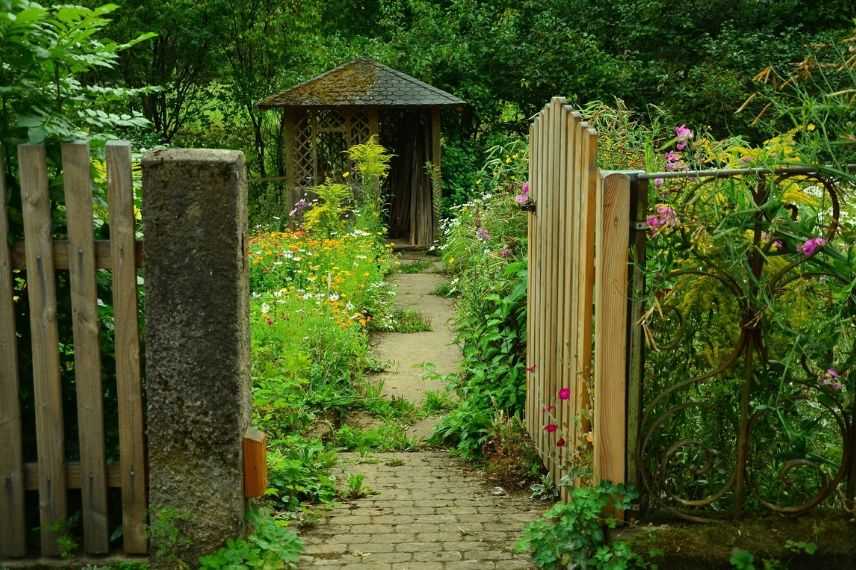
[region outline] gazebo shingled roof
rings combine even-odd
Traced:
[[[297,107],[416,107],[465,106],[466,102],[442,90],[427,84],[415,78],[369,59],[355,59],[294,87],[264,99],[257,105],[262,109]]]

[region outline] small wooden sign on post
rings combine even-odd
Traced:
[[[246,497],[259,497],[263,496],[268,486],[266,456],[266,434],[254,427],[249,427],[246,433],[243,442],[244,466],[244,489]]]

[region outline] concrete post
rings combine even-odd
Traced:
[[[249,425],[250,401],[248,282],[246,255],[247,209],[246,169],[243,154],[237,151],[172,149],[152,152],[143,159],[143,213],[145,236],[145,380],[149,469],[151,562],[154,569],[197,567],[197,558],[220,547],[225,540],[243,533],[245,509],[242,462],[242,439]]]

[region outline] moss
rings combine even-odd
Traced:
[[[756,561],[767,559],[780,561],[789,569],[831,570],[856,568],[856,521],[839,514],[818,513],[797,518],[771,517],[703,524],[684,523],[642,524],[615,532],[614,538],[628,542],[636,552],[646,556],[653,550],[663,554],[651,559],[662,569],[692,568],[693,570],[730,569],[729,558],[735,547],[754,553]],[[788,541],[816,544],[817,552],[812,555],[796,552],[797,548],[787,548]]]

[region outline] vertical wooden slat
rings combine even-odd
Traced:
[[[290,211],[299,198],[298,182],[297,177],[298,169],[297,150],[297,114],[295,110],[288,109],[284,111],[282,121],[283,137],[285,141],[284,149],[285,153],[284,161],[286,170],[286,207],[285,211]]]
[[[80,449],[83,536],[85,552],[93,554],[107,553],[109,549],[106,472],[104,447],[103,398],[101,375],[95,260],[89,156],[89,148],[87,143],[62,144],[63,177],[67,212],[69,245],[69,266],[75,358],[75,371]]]
[[[564,235],[562,239],[565,248],[562,286],[566,291],[566,299],[563,309],[563,323],[559,332],[562,341],[561,346],[563,364],[561,378],[562,386],[573,388],[574,384],[575,364],[570,340],[572,328],[576,326],[572,312],[574,287],[572,286],[575,274],[574,267],[574,233],[576,225],[575,194],[574,180],[576,175],[573,162],[574,150],[576,142],[575,131],[575,119],[569,108],[565,107],[561,126],[566,143],[562,155],[562,161],[565,165],[564,184],[565,188],[564,209],[566,221]],[[561,455],[563,462],[573,457],[575,435],[575,411],[576,393],[572,393],[570,400],[562,402],[562,422],[566,443]]]
[[[557,154],[557,205],[556,242],[557,246],[556,285],[556,300],[554,338],[556,369],[556,387],[566,386],[564,378],[567,367],[563,333],[567,324],[565,310],[568,300],[569,291],[566,285],[567,254],[566,237],[567,229],[572,222],[568,215],[567,204],[568,197],[566,152],[569,142],[565,125],[567,110],[562,99],[562,105],[557,109],[555,126],[559,139]],[[556,403],[556,418],[560,429],[553,441],[553,447],[550,452],[557,466],[555,478],[556,484],[560,482],[565,465],[563,448],[558,447],[559,438],[567,439],[567,432],[564,427],[566,415],[566,401],[560,400],[557,393],[553,393]]]
[[[542,418],[538,433],[538,447],[543,455],[545,436],[544,426],[546,422],[544,407],[546,403],[545,392],[549,374],[549,365],[546,361],[545,354],[545,342],[547,334],[546,325],[546,259],[549,252],[547,241],[547,233],[551,203],[549,192],[549,164],[548,160],[549,128],[549,107],[547,106],[542,113],[541,127],[539,168],[540,174],[539,195],[543,206],[539,226],[539,237],[540,242],[538,263],[539,297],[538,303],[539,319],[538,348],[539,388],[538,393],[539,399],[538,403]]]
[[[57,531],[65,522],[67,510],[64,461],[63,415],[56,313],[57,309],[53,255],[51,215],[45,148],[41,145],[19,145],[18,151],[23,210],[32,347],[34,390],[36,404],[36,430],[39,470],[39,506],[42,554],[46,556],[58,556]]]
[[[145,529],[146,519],[144,430],[139,357],[139,336],[137,316],[137,278],[134,254],[134,238],[133,195],[130,143],[122,141],[108,143],[106,151],[108,174],[108,196],[110,215],[110,237],[113,266],[113,293],[115,324],[116,368],[119,422],[119,435],[122,493],[124,551],[129,554],[143,554],[147,549]]]
[[[535,292],[533,282],[535,249],[537,242],[533,236],[536,219],[535,213],[530,211],[527,216],[527,306],[526,335],[526,387],[525,414],[527,428],[530,434],[534,433],[533,428],[534,423],[533,396],[533,390],[534,374],[530,372],[533,361],[532,335],[533,327],[533,300]],[[528,171],[528,181],[530,192],[530,200],[533,199],[532,189],[534,176],[534,164],[535,142],[534,144],[535,130],[534,124],[530,124],[528,143],[529,154]]]
[[[574,142],[572,151],[568,157],[574,171],[572,196],[574,223],[573,231],[571,237],[571,256],[572,264],[570,284],[574,299],[569,310],[572,322],[568,336],[569,350],[571,354],[571,374],[569,378],[570,387],[574,395],[573,402],[573,427],[572,444],[576,450],[585,445],[581,440],[583,434],[581,428],[587,409],[587,404],[584,394],[580,389],[581,367],[579,350],[580,334],[579,292],[581,279],[580,238],[582,234],[581,201],[583,182],[582,146],[582,116],[577,112],[572,112],[572,122],[571,131]]]
[[[594,276],[594,237],[596,194],[599,173],[597,166],[597,133],[584,122],[580,124],[581,170],[581,181],[579,199],[579,211],[580,232],[577,243],[579,264],[578,268],[579,280],[577,296],[578,306],[577,312],[580,329],[577,341],[579,399],[587,405],[590,400],[589,390],[592,368],[592,319]],[[580,430],[585,433],[591,431],[591,420],[585,417]]]
[[[0,144],[0,364],[0,434],[0,511],[0,558],[23,557],[26,553],[26,540],[21,419],[15,321],[12,281],[12,265],[9,245],[10,231],[6,206],[9,196],[5,183],[5,151]]]
[[[630,205],[629,176],[618,173],[605,175],[598,197],[596,232],[596,281],[595,300],[596,330],[594,400],[594,482],[607,480],[622,484],[625,480],[626,396],[626,364],[627,352],[626,317],[628,297],[628,267],[627,252],[629,245]]]
[[[561,127],[561,118],[564,99],[555,96],[551,102],[551,117],[552,145],[550,151],[552,163],[550,175],[552,200],[550,234],[551,252],[550,256],[548,325],[549,329],[548,346],[551,374],[547,401],[556,408],[553,414],[554,418],[558,417],[559,406],[560,402],[557,395],[560,382],[560,357],[558,351],[560,342],[558,310],[560,281],[559,276],[559,268],[562,261],[559,256],[559,246],[560,224],[564,223],[564,212],[562,208],[562,200],[564,196],[561,177],[563,134]],[[557,484],[561,476],[561,466],[556,459],[555,450],[559,432],[552,432],[547,439],[547,452],[554,462],[555,480]]]
[[[545,165],[544,184],[546,209],[544,219],[544,231],[543,288],[544,296],[543,305],[544,335],[543,339],[544,381],[542,388],[542,397],[545,406],[549,407],[555,404],[551,397],[554,372],[554,362],[552,358],[551,347],[553,339],[551,327],[551,312],[555,309],[552,305],[553,299],[553,292],[552,274],[554,262],[553,257],[554,248],[553,237],[555,214],[555,190],[554,181],[555,149],[554,106],[552,100],[548,105],[546,117]],[[549,462],[554,475],[556,470],[550,459],[549,450],[550,434],[542,430],[542,452]],[[552,412],[547,412],[544,424],[551,422]]]
[[[536,210],[534,218],[533,242],[535,245],[533,263],[529,270],[533,273],[533,328],[531,334],[533,357],[531,364],[533,371],[533,392],[532,403],[534,414],[531,432],[533,440],[540,453],[540,431],[543,424],[543,412],[541,406],[540,388],[543,376],[540,348],[541,326],[541,277],[540,270],[542,249],[541,245],[542,211],[544,207],[541,188],[542,178],[541,156],[542,152],[541,138],[543,133],[541,114],[535,119],[535,130],[534,151],[532,159],[534,166],[534,175],[530,191],[536,203]]]

